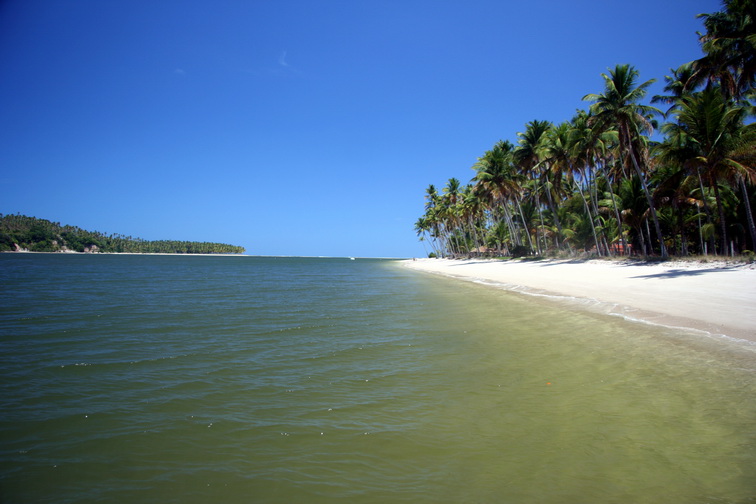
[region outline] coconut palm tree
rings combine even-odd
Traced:
[[[540,197],[544,192],[544,185],[540,175],[540,154],[542,143],[546,133],[552,126],[551,122],[538,120],[534,120],[527,123],[525,131],[517,133],[518,137],[518,145],[513,152],[513,158],[520,175],[525,179],[533,181],[530,192],[531,198],[536,203],[541,224],[539,235],[543,235],[544,218],[542,208],[540,204]],[[541,243],[540,238],[536,240],[540,255]]]
[[[442,231],[441,210],[442,201],[435,186],[431,184],[426,188],[425,201],[425,213],[423,217],[423,222],[418,222],[419,226],[416,226],[416,231],[421,230],[421,232],[425,231],[431,240],[432,247],[437,256],[443,255],[443,244],[444,236]]]
[[[601,132],[591,126],[591,115],[584,111],[579,111],[572,120],[572,154],[574,158],[574,167],[589,193],[590,206],[593,212],[592,224],[600,219],[599,214],[599,192],[598,181],[600,176],[608,184],[608,179],[604,169],[608,163],[611,147],[617,143],[617,130],[605,130]],[[606,253],[611,256],[611,250],[607,242],[607,235],[603,232],[599,233],[597,228],[597,235],[600,234]],[[621,217],[616,205],[611,205],[615,210],[616,227],[620,230],[622,226]],[[576,184],[578,190],[583,194],[580,182]],[[624,236],[619,236],[624,250]],[[608,230],[609,226],[601,225],[601,230]],[[601,255],[601,250],[597,246],[597,252]],[[588,210],[589,216],[592,211]]]
[[[658,190],[663,198],[682,199],[682,192],[687,188],[687,194],[690,199],[690,204],[696,207],[696,212],[699,225],[699,237],[707,236],[708,248],[701,244],[701,252],[706,254],[710,251],[716,254],[716,242],[714,233],[709,231],[704,234],[701,216],[705,217],[707,231],[715,228],[712,211],[713,203],[708,196],[709,192],[705,189],[700,167],[693,167],[688,161],[697,156],[697,150],[695,145],[691,143],[684,129],[677,124],[668,123],[663,126],[662,130],[665,135],[664,141],[656,145],[654,149],[654,158],[662,168]],[[691,187],[689,178],[693,178],[694,182]]]
[[[663,103],[670,106],[665,115],[669,115],[671,111],[675,109],[680,98],[685,95],[693,92],[696,86],[695,79],[695,70],[692,63],[686,63],[675,69],[670,69],[673,75],[664,77],[666,84],[663,90],[669,94],[665,95],[654,95],[650,103]]]
[[[473,178],[475,183],[476,191],[487,203],[494,222],[505,220],[510,230],[510,234],[516,245],[520,245],[521,241],[516,225],[508,208],[508,201],[514,202],[515,212],[519,217],[526,235],[530,250],[534,249],[532,241],[520,207],[520,194],[522,190],[519,184],[517,172],[513,162],[513,145],[507,141],[499,141],[493,148],[484,154],[472,168],[477,172]]]
[[[602,249],[596,229],[592,201],[592,181],[591,172],[587,165],[583,148],[586,141],[584,137],[586,133],[586,113],[575,115],[572,121],[563,123],[554,129],[555,136],[559,138],[559,158],[564,158],[565,178],[571,185],[571,192],[577,190],[586,215],[586,219],[581,219],[581,223],[588,223],[592,232],[593,240],[597,254],[602,255]]]
[[[697,93],[685,96],[680,100],[679,107],[674,113],[678,123],[669,123],[664,126],[664,132],[671,136],[680,137],[687,151],[686,165],[692,169],[698,170],[702,177],[713,190],[719,215],[719,230],[722,253],[727,251],[727,230],[723,204],[719,186],[720,182],[730,182],[738,185],[741,191],[747,217],[752,244],[756,244],[756,233],[746,183],[756,183],[756,177],[754,143],[756,139],[756,125],[743,125],[748,111],[744,107],[735,105],[725,99],[723,94],[715,85]]]
[[[564,230],[558,212],[558,205],[554,203],[555,198],[560,203],[564,194],[563,183],[565,176],[571,174],[574,168],[573,153],[574,133],[571,125],[567,121],[550,128],[542,138],[540,150],[541,163],[543,167],[541,175],[550,182],[551,191],[547,191],[547,199],[554,215],[554,222],[560,236],[562,235]]]
[[[695,70],[694,77],[697,83],[707,82],[711,85],[718,84],[725,96],[739,101],[752,91],[756,82],[756,0],[724,0],[724,10],[709,14],[700,14],[698,17],[703,19],[706,33],[700,34],[699,40],[705,55],[692,63]]]
[[[646,179],[648,160],[647,140],[643,133],[653,133],[653,124],[648,118],[654,114],[662,114],[657,108],[638,103],[647,95],[647,89],[655,80],[650,80],[637,85],[638,72],[632,65],[618,65],[607,74],[601,74],[605,81],[605,89],[603,94],[588,94],[582,100],[593,102],[591,108],[593,124],[600,130],[616,128],[619,134],[620,157],[623,161],[631,163],[639,179],[649,207],[661,253],[662,258],[666,259],[668,255],[655,207]]]
[[[472,249],[479,250],[483,247],[483,240],[481,234],[479,233],[480,223],[483,219],[485,206],[473,184],[466,184],[462,190],[461,200],[458,204],[459,208],[459,213],[462,220],[462,226],[468,243],[472,242],[472,246],[468,246],[468,254]]]
[[[449,253],[453,256],[459,255],[458,240],[452,240],[459,226],[459,219],[457,204],[460,197],[461,183],[458,179],[453,177],[448,180],[442,191],[441,202],[439,209],[439,214],[442,224],[443,234],[445,235],[444,242]]]

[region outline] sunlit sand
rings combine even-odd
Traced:
[[[589,261],[554,260],[532,261],[506,260],[502,261],[474,259],[469,260],[419,259],[404,262],[409,268],[471,281],[475,281],[529,294],[548,295],[571,299],[581,304],[612,314],[650,323],[703,331],[712,334],[756,342],[756,266],[743,264],[670,262],[662,263],[636,263],[593,260]]]

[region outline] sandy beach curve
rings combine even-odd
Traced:
[[[579,304],[611,314],[649,323],[695,330],[756,343],[756,266],[752,264],[729,264],[721,262],[676,262],[654,263],[617,262],[596,260],[546,260],[536,261],[472,259],[466,260],[434,259],[404,260],[404,266],[412,269],[485,284],[509,290],[575,300]]]

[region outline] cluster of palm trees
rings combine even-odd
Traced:
[[[538,120],[530,121],[518,136],[517,145],[501,140],[474,163],[475,175],[467,185],[452,177],[440,191],[432,184],[426,190],[425,212],[414,225],[419,238],[431,246],[430,256],[572,254],[579,252],[598,255],[632,254],[661,256],[699,254],[731,255],[756,250],[756,232],[752,208],[756,202],[756,124],[752,124],[756,60],[756,0],[726,0],[722,12],[701,15],[707,32],[699,36],[704,56],[673,71],[666,79],[665,94],[652,97],[651,103],[667,104],[666,112],[642,103],[653,80],[640,82],[638,70],[629,65],[618,65],[603,75],[604,91],[583,97],[591,104],[588,110],[579,110],[571,120],[558,124]],[[662,140],[650,139],[657,127]]]

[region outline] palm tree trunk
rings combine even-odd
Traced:
[[[515,228],[514,223],[508,208],[505,202],[502,206],[506,223],[510,231],[510,237],[514,242],[515,245],[520,245],[521,241]]]
[[[699,237],[699,244],[701,251],[702,254],[707,255],[706,252],[705,245],[703,237],[702,225],[700,215],[700,209],[698,203],[696,203],[698,217]]]
[[[643,254],[643,256],[647,256],[649,254],[648,253],[645,240],[645,236],[643,232],[643,227],[641,222],[637,227],[638,235],[640,240],[641,250]]]
[[[611,179],[609,175],[609,171],[606,166],[608,162],[614,163],[615,159],[610,155],[602,164],[600,170],[608,186],[611,201],[617,223],[618,235],[619,240],[622,250],[621,254],[630,255],[630,251],[627,245],[623,231],[623,223],[617,204]],[[609,255],[612,255],[610,247],[609,249]]]
[[[598,190],[597,179],[595,172],[590,176],[589,189],[589,197],[594,214],[598,218],[600,214],[598,207]],[[611,255],[609,249],[606,245],[606,234],[602,225],[601,236],[601,241],[606,255]],[[597,167],[597,159],[593,158],[593,166]]]
[[[715,179],[713,183],[715,195],[719,215],[721,236],[722,240],[722,244],[721,251],[723,255],[727,255],[727,244],[726,225],[723,205],[722,204],[720,191],[718,185],[718,183]]]
[[[712,224],[713,222],[710,209],[707,202],[705,190],[699,167],[697,169],[697,173],[699,184],[699,188],[701,192],[701,199],[703,203],[705,214],[707,218],[707,224]],[[716,255],[716,248],[713,234],[709,239],[709,245],[713,253]],[[703,247],[701,252],[704,252]],[[706,252],[705,255],[709,255]]]
[[[652,242],[652,236],[647,217],[644,221],[646,229],[646,234],[648,238],[648,243],[651,244]],[[649,249],[653,249],[651,245],[649,245]]]
[[[470,226],[473,239],[474,248],[476,251],[481,249],[482,247],[480,243],[477,228],[475,225],[474,220],[472,214],[468,216],[468,225]],[[470,251],[468,251],[468,255],[470,255]]]
[[[520,203],[519,198],[515,193],[514,197],[516,205],[518,211],[527,237],[529,247],[531,255],[533,250],[533,245],[532,240],[530,234],[529,228],[525,220]]]
[[[629,154],[634,167],[638,175],[651,212],[652,220],[653,218],[656,233],[659,241],[662,259],[667,259],[668,255],[661,230],[655,207],[643,173],[634,154],[634,150],[632,147],[632,142],[629,135],[629,133],[626,129],[625,133],[627,137],[628,141]]]
[[[680,241],[681,239],[680,254],[683,256],[688,256],[687,238],[685,230],[684,217],[684,211],[678,204],[677,208],[678,226],[680,229]]]
[[[738,180],[743,197],[747,220],[748,225],[751,238],[751,250],[756,250],[756,226],[754,222],[749,196],[745,182],[744,177],[738,175]]]
[[[614,193],[614,189],[611,182],[606,173],[604,175],[607,181],[611,201],[618,227],[618,233],[620,241],[620,244],[625,255],[629,255],[630,253],[629,247],[627,245],[623,231],[623,222],[617,204]]]
[[[547,180],[544,184],[546,192],[548,204],[553,216],[554,222],[557,228],[557,234],[555,242],[557,247],[557,249],[561,249],[561,245],[562,227],[559,218],[557,210],[554,204],[551,192],[551,183]]]
[[[593,219],[588,203],[586,199],[583,191],[579,183],[575,182],[576,187],[577,187],[583,201],[584,205],[586,211],[591,225],[594,241],[596,247],[597,255],[602,256],[601,250],[595,227]]]
[[[545,225],[543,214],[543,210],[540,204],[541,203],[537,203],[538,210],[540,223],[539,231],[540,231],[537,237],[537,241],[538,245],[539,255],[543,255],[542,242],[545,236],[543,232]]]

